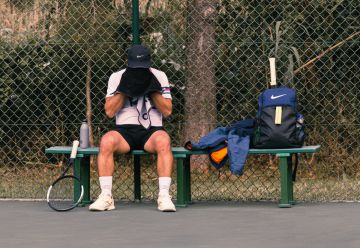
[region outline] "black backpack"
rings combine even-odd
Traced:
[[[276,87],[268,89],[261,93],[258,99],[258,110],[256,118],[255,130],[253,138],[253,148],[266,148],[270,149],[283,148],[295,148],[303,146],[305,137],[303,116],[297,112],[297,97],[296,92],[294,89],[286,87]]]
[[[252,144],[254,148],[266,148],[270,149],[283,148],[297,148],[303,146],[305,137],[304,126],[304,118],[297,110],[297,97],[296,92],[294,89],[286,87],[274,87],[266,90],[260,94],[258,101],[258,112],[257,112],[255,128]],[[299,158],[297,153],[295,156],[295,163],[292,175],[292,180],[295,181]],[[292,168],[292,155],[288,159],[288,163]]]

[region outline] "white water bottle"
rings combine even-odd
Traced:
[[[84,120],[81,125],[80,130],[80,148],[85,148],[89,147],[89,127],[86,120]]]

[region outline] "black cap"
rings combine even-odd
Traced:
[[[128,51],[128,67],[133,68],[150,68],[151,62],[150,50],[146,47],[141,45],[133,45]]]

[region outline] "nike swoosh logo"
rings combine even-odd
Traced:
[[[140,58],[144,57],[144,55],[138,55],[135,57]]]
[[[286,95],[288,94],[281,94],[283,95],[279,95],[277,96],[271,95],[271,99],[273,100],[281,97]]]

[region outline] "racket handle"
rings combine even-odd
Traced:
[[[74,140],[73,143],[72,149],[70,157],[70,159],[75,159],[77,153],[78,145],[79,147],[79,142],[78,140]]]
[[[275,58],[269,58],[270,66],[270,78],[271,76],[270,86],[276,86],[276,71],[275,62]]]

